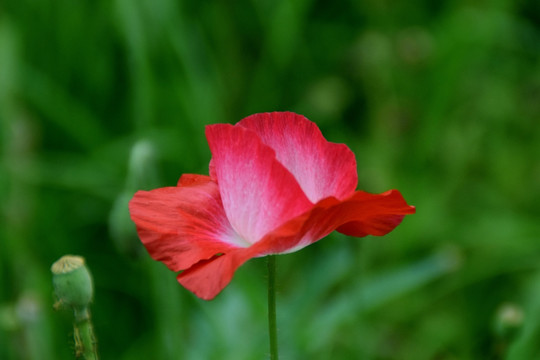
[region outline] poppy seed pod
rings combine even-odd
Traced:
[[[79,256],[65,255],[53,264],[51,268],[53,275],[53,284],[56,296],[61,304],[77,308],[85,308],[91,302],[93,295],[93,285],[91,275],[85,264],[84,258]]]

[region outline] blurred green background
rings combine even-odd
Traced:
[[[0,359],[73,359],[72,318],[69,311],[54,311],[50,267],[62,254],[84,255],[94,276],[96,292],[92,313],[102,359],[263,359],[267,356],[265,259],[255,259],[241,267],[228,288],[212,302],[201,301],[176,283],[175,274],[150,259],[137,240],[126,206],[135,190],[174,185],[182,173],[206,173],[210,156],[204,135],[205,124],[238,121],[251,113],[281,110],[297,111],[317,123],[329,141],[348,143],[357,156],[360,189],[375,193],[396,187],[418,211],[387,237],[348,238],[337,233],[299,252],[278,257],[278,323],[282,359],[539,359],[540,355],[540,2],[533,0],[386,1],[240,0],[236,1],[114,0],[5,0],[0,3],[0,117],[1,121],[0,206]]]

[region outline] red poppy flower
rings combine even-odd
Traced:
[[[355,190],[357,183],[356,161],[353,153],[346,145],[327,142],[315,124],[304,117],[290,112],[277,112],[251,115],[235,125],[221,124],[207,126],[206,135],[211,151],[210,176],[183,174],[176,187],[168,187],[147,191],[138,191],[130,202],[130,212],[141,240],[152,257],[164,263],[174,272],[183,271],[176,277],[182,285],[202,299],[212,299],[230,282],[236,269],[252,257],[294,252],[324,237],[335,230],[350,236],[385,235],[396,227],[406,214],[414,214],[415,208],[406,203],[399,191],[391,190],[377,195]]]

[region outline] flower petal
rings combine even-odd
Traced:
[[[240,121],[237,125],[247,128],[257,133],[263,143],[271,147],[276,153],[277,158],[294,176],[309,199],[314,203],[327,197],[333,196],[339,199],[345,199],[353,193],[357,184],[357,171],[354,153],[346,145],[328,142],[323,136],[316,124],[304,117],[291,112],[273,112],[252,115]]]
[[[207,126],[206,134],[213,157],[212,162],[213,173],[219,185],[219,189],[226,214],[235,231],[244,239],[252,244],[256,242],[269,232],[289,220],[310,209],[313,205],[307,198],[293,176],[281,163],[276,160],[274,150],[263,144],[254,132],[243,127],[237,127],[225,124]]]
[[[194,265],[177,276],[178,282],[193,293],[198,297],[205,300],[211,300],[218,294],[228,285],[232,278],[236,269],[253,256],[249,247],[235,250],[223,255],[214,257],[208,260],[204,260]]]
[[[336,229],[344,234],[359,237],[369,235],[382,236],[393,230],[402,220],[406,214],[413,214],[415,210],[414,206],[408,206],[399,191],[391,190],[381,194],[372,194],[361,191],[356,192],[346,200],[340,201],[335,198],[327,198],[316,204],[312,210],[292,220],[270,233],[257,244],[260,249],[256,250],[259,256],[263,255],[294,252],[326,236]]]
[[[391,190],[379,195],[366,193],[361,191],[355,193],[348,199],[341,201],[335,198],[327,198],[318,203],[309,211],[289,221],[271,232],[260,241],[247,248],[234,249],[223,255],[199,262],[190,268],[178,275],[177,279],[181,284],[200,298],[209,300],[215,297],[231,280],[236,269],[251,258],[270,254],[289,253],[300,249],[324,237],[337,228],[341,229],[344,225],[351,226],[355,236],[376,235],[383,235],[394,229],[405,215],[415,213],[415,207],[407,205],[399,191]]]
[[[172,271],[179,271],[187,268],[203,259],[207,259],[219,253],[223,253],[238,247],[246,246],[234,231],[226,218],[221,201],[217,184],[208,177],[199,175],[185,175],[180,179],[178,187],[169,187],[161,188],[150,191],[138,191],[130,202],[129,207],[132,219],[136,224],[139,237],[153,259],[164,262]]]
[[[337,231],[349,236],[360,237],[368,235],[383,236],[391,231],[401,223],[405,215],[409,214],[413,214],[417,211],[414,206],[407,205],[400,192],[396,190],[389,190],[379,195],[375,195],[360,191],[356,192],[352,200],[357,206],[361,204],[370,204],[369,213],[365,216],[346,223],[337,228]],[[374,196],[379,196],[379,198],[374,198]]]

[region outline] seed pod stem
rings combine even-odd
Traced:
[[[93,296],[93,285],[91,276],[89,270],[85,265],[84,258],[79,256],[65,255],[52,265],[51,270],[53,274],[53,284],[58,301],[55,307],[71,307],[74,313],[74,330],[75,354],[77,358],[82,357],[86,360],[98,360],[96,341],[91,320],[89,306]]]
[[[97,347],[90,315],[88,308],[78,309],[74,308],[74,315],[75,319],[74,324],[74,335],[76,356],[78,357],[82,356],[86,360],[97,360]]]

